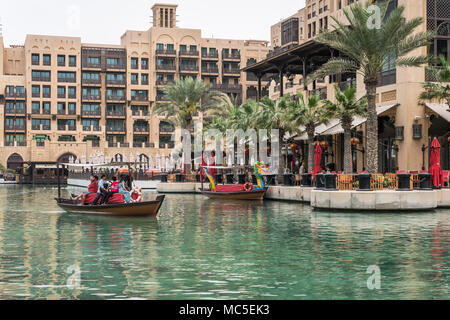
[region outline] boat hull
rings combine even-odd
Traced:
[[[138,203],[124,204],[96,205],[98,206],[82,205],[73,204],[70,200],[64,200],[56,201],[59,207],[67,212],[75,214],[93,215],[102,216],[129,217],[140,217],[157,216],[165,197],[166,196],[158,196],[156,200]]]
[[[201,190],[201,193],[211,199],[230,200],[258,200],[260,201],[264,199],[267,188],[265,190],[257,191],[253,191],[245,192],[241,191],[237,192],[214,192]]]

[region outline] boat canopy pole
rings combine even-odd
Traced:
[[[61,189],[60,172],[60,166],[58,161],[57,166],[57,177],[58,193],[58,202],[61,202]]]

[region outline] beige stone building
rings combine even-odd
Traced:
[[[429,147],[433,138],[437,137],[441,144],[441,164],[444,169],[450,169],[449,137],[450,133],[450,112],[446,112],[447,106],[437,104],[423,104],[417,99],[422,91],[421,84],[426,80],[432,80],[424,68],[396,68],[394,61],[386,61],[377,91],[380,130],[379,141],[379,172],[394,172],[398,170],[417,170],[428,169]],[[363,79],[355,74],[349,74],[327,77],[306,87],[302,79],[338,53],[315,42],[314,39],[322,29],[331,29],[333,24],[332,17],[345,22],[343,9],[359,1],[355,0],[306,0],[306,7],[271,27],[272,48],[266,59],[245,69],[259,76],[269,76],[276,80],[271,82],[269,96],[274,99],[286,94],[294,94],[299,91],[307,94],[318,93],[323,98],[333,99],[335,83],[344,89],[349,84],[356,85],[359,96],[365,94]],[[444,55],[450,59],[450,6],[447,0],[391,0],[388,11],[399,5],[405,6],[406,19],[421,17],[425,20],[417,31],[433,30],[438,35],[430,46],[416,50],[415,55]],[[343,136],[339,121],[333,121],[327,126],[320,126],[316,131],[318,141],[325,142],[324,162],[336,164],[336,170],[343,169]],[[354,166],[358,172],[365,168],[365,119],[354,119],[354,136],[359,138],[360,143],[353,150]],[[299,158],[306,154],[305,137],[300,137],[299,142],[301,149]]]
[[[269,41],[237,40],[203,38],[201,30],[178,28],[176,22],[176,5],[154,4],[153,9],[153,27],[146,31],[126,31],[121,38],[121,45],[104,45],[83,43],[80,38],[37,35],[28,35],[23,46],[5,47],[0,36],[0,163],[13,169],[23,162],[46,162],[67,161],[70,156],[79,158],[101,152],[109,159],[126,160],[135,155],[144,159],[158,155],[168,155],[174,146],[171,137],[174,129],[159,117],[150,117],[150,113],[155,104],[165,100],[161,89],[169,83],[187,77],[202,79],[212,84],[212,89],[232,95],[242,101],[256,96],[258,83],[256,78],[241,71],[245,66],[263,59],[269,51]]]

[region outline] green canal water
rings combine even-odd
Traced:
[[[366,214],[335,212],[315,212],[309,206],[293,203],[267,201],[261,205],[243,202],[223,203],[192,195],[169,195],[163,205],[160,218],[128,219],[70,215],[60,211],[53,200],[58,190],[51,187],[36,188],[17,186],[0,186],[0,299],[383,299],[448,299],[450,279],[450,210],[439,210],[435,212]],[[379,266],[381,274],[381,290],[368,290],[368,266]],[[80,192],[75,188],[67,188],[63,193]]]

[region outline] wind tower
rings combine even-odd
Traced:
[[[160,4],[156,3],[152,8],[153,14],[153,27],[164,28],[176,28],[177,17],[176,12],[178,5],[170,4]]]

